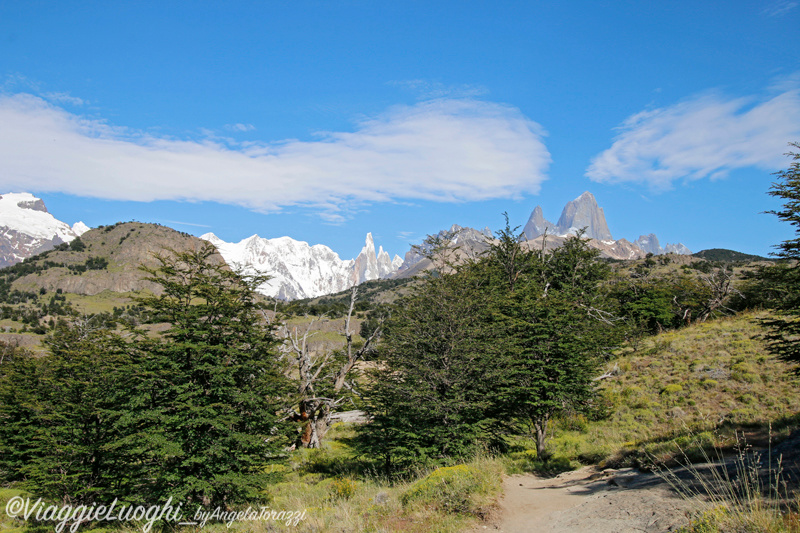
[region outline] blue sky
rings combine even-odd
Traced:
[[[504,211],[521,226],[538,203],[555,223],[564,204],[588,189],[598,198],[614,237],[632,240],[644,233],[656,233],[662,243],[681,241],[695,251],[719,246],[765,255],[792,230],[764,211],[780,205],[766,193],[775,171],[788,167],[788,142],[800,141],[800,7],[797,1],[544,2],[408,1],[48,2],[6,0],[0,4],[0,191],[29,191],[43,198],[57,219],[94,226],[128,220],[158,222],[197,235],[210,231],[233,242],[257,233],[264,237],[288,236],[330,246],[345,259],[357,255],[369,230],[390,253],[404,254],[411,244],[452,224],[499,229]]]

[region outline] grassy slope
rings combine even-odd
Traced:
[[[667,332],[649,339],[635,352],[629,349],[607,367],[618,367],[618,374],[601,382],[600,389],[611,413],[607,419],[593,422],[579,416],[557,422],[553,448],[557,455],[586,462],[619,462],[621,457],[652,455],[665,457],[673,453],[675,444],[685,444],[685,434],[711,432],[707,437],[718,443],[737,428],[745,428],[756,436],[772,422],[776,431],[798,424],[797,415],[800,410],[800,383],[791,366],[770,356],[758,336],[760,331],[755,321],[759,315],[747,313],[694,325],[684,329]]]

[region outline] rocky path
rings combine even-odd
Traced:
[[[654,475],[640,473],[632,469],[598,471],[593,467],[586,467],[548,480],[531,475],[514,475],[504,479],[504,494],[497,519],[477,527],[473,532],[492,530],[507,533],[535,532],[545,533],[590,532],[595,533],[662,532],[673,531],[688,522],[686,514],[691,504],[673,493],[664,482]]]

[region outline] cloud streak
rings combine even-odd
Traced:
[[[798,2],[794,1],[786,0],[779,0],[767,6],[762,12],[766,15],[772,17],[779,17],[785,15],[793,10],[798,7]]]
[[[702,95],[672,106],[639,113],[630,117],[618,128],[619,132],[611,147],[594,158],[585,174],[593,181],[607,183],[643,183],[657,191],[670,189],[677,180],[721,179],[734,169],[752,167],[775,170],[783,167],[788,143],[800,138],[800,92],[796,87],[765,98],[730,98],[715,94]]]
[[[246,132],[253,131],[256,129],[254,125],[250,124],[237,123],[235,124],[226,124],[225,129],[236,132]]]
[[[268,212],[291,206],[312,206],[328,219],[337,219],[341,210],[354,202],[386,202],[408,199],[444,202],[478,201],[538,192],[551,159],[542,139],[545,134],[541,127],[510,106],[470,99],[443,99],[392,108],[379,116],[358,122],[352,132],[325,132],[312,142],[292,140],[268,144],[249,143],[232,146],[211,140],[194,141],[163,138],[108,125],[103,121],[84,118],[28,93],[0,97],[0,187],[4,190],[30,190],[118,200],[149,201],[159,200],[212,201]]]

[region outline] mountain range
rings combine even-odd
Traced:
[[[272,277],[258,288],[260,293],[285,300],[290,300],[314,297],[341,291],[370,280],[388,278],[399,269],[403,261],[397,254],[393,260],[381,246],[376,254],[372,233],[367,233],[364,247],[355,259],[343,260],[330,248],[322,244],[312,245],[286,237],[267,239],[254,235],[237,243],[229,243],[220,239],[211,232],[200,237],[215,245],[228,264],[241,270],[246,274],[266,274]]]
[[[211,232],[199,238],[213,244],[228,264],[248,274],[265,274],[271,277],[258,290],[263,294],[285,300],[315,297],[335,293],[369,280],[411,277],[431,267],[430,261],[425,257],[425,243],[413,248],[402,258],[396,255],[392,259],[382,246],[376,251],[372,233],[367,233],[364,247],[355,259],[342,260],[331,248],[321,244],[312,245],[286,237],[268,239],[254,235],[237,243],[225,242]],[[569,236],[584,230],[590,246],[600,250],[601,256],[617,259],[638,259],[650,253],[657,255],[665,253],[692,254],[683,244],[668,244],[662,248],[655,234],[643,235],[633,242],[622,239],[614,240],[606,222],[604,213],[591,193],[586,192],[565,206],[556,225],[545,219],[542,208],[536,205],[523,230],[524,245],[529,248],[556,248]],[[28,193],[10,193],[0,196],[0,269],[71,241],[90,230],[81,221],[71,226],[56,219],[48,212],[42,200]],[[481,230],[454,225],[448,230],[442,230],[435,236],[459,248],[459,253],[478,254],[488,247],[493,237],[489,228]],[[148,234],[154,242],[170,241],[169,228],[145,231],[144,227],[119,228],[119,224],[102,228],[104,234],[114,230],[107,237],[119,240],[120,247],[128,235]],[[90,281],[100,274],[96,272],[89,276],[82,276],[80,281],[74,278],[62,289],[87,294],[97,293],[104,284]],[[117,261],[143,261],[129,245],[113,251]],[[113,281],[113,290],[135,290],[133,278]],[[99,253],[110,245],[106,237],[90,238]],[[152,252],[157,243],[143,241],[138,247]],[[54,280],[47,289],[57,286]]]
[[[565,205],[556,225],[545,219],[541,206],[536,205],[523,230],[526,240],[535,242],[544,235],[565,238],[570,235],[574,235],[583,229],[585,236],[597,242],[590,244],[600,249],[603,255],[617,259],[633,259],[649,253],[656,255],[671,253],[683,255],[691,255],[691,251],[682,244],[667,244],[662,248],[655,234],[640,235],[636,241],[631,242],[624,239],[615,240],[608,227],[603,209],[599,207],[594,196],[587,191]]]

